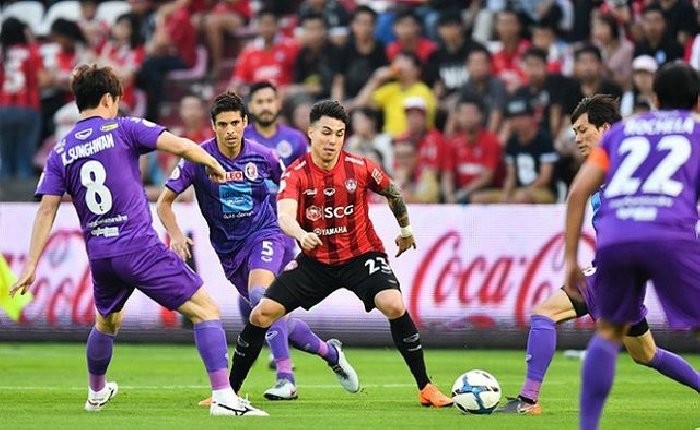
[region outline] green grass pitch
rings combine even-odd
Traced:
[[[541,395],[542,416],[462,415],[454,409],[426,409],[419,406],[413,381],[396,350],[347,348],[347,356],[360,375],[362,390],[355,394],[345,393],[323,362],[316,357],[296,351],[292,353],[296,368],[299,399],[291,402],[272,402],[262,399],[262,392],[273,383],[274,373],[267,369],[267,353],[265,349],[243,388],[254,405],[270,413],[272,417],[210,417],[207,410],[196,406],[197,401],[208,395],[207,378],[193,345],[121,344],[117,343],[108,379],[120,383],[120,395],[100,413],[87,413],[82,410],[87,388],[84,346],[79,344],[20,344],[0,343],[0,429],[90,429],[98,430],[121,429],[302,429],[306,430],[325,429],[569,429],[577,428],[577,419],[580,361],[566,359],[558,351],[547,376]],[[695,429],[700,427],[700,395],[658,374],[654,370],[634,364],[625,353],[618,358],[617,375],[611,398],[604,412],[603,429]],[[497,376],[505,395],[516,395],[525,372],[524,351],[426,350],[429,372],[436,384],[446,393],[459,373],[475,368],[481,368]],[[685,355],[695,368],[700,367],[700,355]]]

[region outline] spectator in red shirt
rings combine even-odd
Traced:
[[[124,14],[117,18],[111,30],[111,37],[103,46],[99,53],[98,63],[112,66],[122,84],[123,94],[120,100],[122,110],[131,114],[135,106],[134,78],[144,61],[145,54],[143,46],[139,42],[139,38],[135,31],[134,16],[130,14]]]
[[[295,41],[278,36],[278,22],[273,10],[264,9],[257,13],[257,26],[259,37],[249,43],[238,57],[232,78],[231,86],[233,90],[239,94],[247,94],[247,86],[258,81],[269,81],[279,89],[282,90],[294,81],[294,66],[299,47]]]
[[[109,24],[105,21],[97,18],[97,14],[98,0],[80,0],[80,6],[81,16],[77,23],[83,32],[86,38],[89,47],[96,52],[99,52],[103,45],[108,39],[110,32]]]
[[[526,83],[526,78],[520,67],[520,62],[525,51],[529,48],[530,44],[527,40],[521,38],[521,31],[522,29],[520,19],[516,12],[511,10],[506,9],[498,13],[496,20],[495,27],[498,40],[502,43],[502,49],[497,52],[493,55],[493,69],[495,74],[505,82],[507,89],[511,92],[520,86]]]
[[[458,133],[446,140],[447,153],[443,161],[442,190],[446,203],[470,203],[471,195],[475,192],[493,185],[494,177],[501,161],[501,149],[497,136],[489,132],[484,126],[484,107],[479,99],[467,97],[460,99],[457,108],[455,121]]]
[[[163,4],[156,14],[156,26],[152,39],[146,42],[145,50],[147,57],[138,74],[137,85],[146,92],[147,104],[145,118],[154,122],[158,122],[160,102],[163,98],[163,82],[168,72],[173,70],[189,68],[195,64],[196,33],[191,23],[190,16],[187,6],[177,2]]]
[[[28,41],[25,24],[13,17],[4,19],[0,34],[0,179],[17,178],[28,178],[32,176],[32,157],[37,147],[41,129],[39,78],[42,73],[42,62],[37,46]]]
[[[438,47],[434,42],[422,36],[421,31],[420,22],[411,9],[401,9],[395,16],[393,27],[396,36],[396,40],[388,45],[387,50],[387,56],[390,62],[399,52],[411,52],[416,54],[423,64],[427,63],[428,58]]]
[[[224,55],[224,38],[225,34],[235,34],[236,31],[245,26],[251,17],[250,0],[221,0],[216,3],[211,12],[207,14],[202,22],[202,26],[205,33],[211,59],[211,76],[216,79],[219,73]]]

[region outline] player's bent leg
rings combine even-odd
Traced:
[[[420,335],[410,315],[406,310],[401,291],[397,289],[388,289],[380,291],[375,295],[374,300],[377,309],[389,319],[391,332],[394,343],[399,350],[414,377],[419,390],[419,402],[424,406],[444,407],[449,406],[453,403],[451,398],[441,393],[437,387],[431,384],[427,374]]]
[[[635,336],[634,325],[630,330],[623,342],[630,355],[636,363],[641,364],[656,369],[659,373],[695,390],[700,393],[700,373],[691,365],[680,356],[669,351],[657,347],[650,331],[644,319],[644,326],[648,328],[640,335]]]
[[[107,370],[112,357],[114,339],[120,327],[124,312],[120,311],[104,316],[97,314],[96,322],[88,337],[86,349],[86,354],[89,376],[89,382],[88,397],[83,408],[89,412],[98,412],[118,393],[118,385],[114,382],[106,382],[106,376]]]

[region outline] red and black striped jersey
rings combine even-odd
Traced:
[[[307,255],[322,263],[331,265],[344,264],[355,257],[371,252],[386,252],[368,216],[368,191],[377,192],[388,187],[391,179],[377,164],[363,157],[356,156],[345,151],[341,151],[338,161],[330,171],[324,171],[314,164],[309,153],[301,157],[289,166],[283,175],[277,200],[289,198],[298,201],[297,220],[304,230],[316,233],[323,243],[310,251],[302,250]]]

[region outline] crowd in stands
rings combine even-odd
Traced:
[[[653,109],[651,84],[654,72],[665,63],[682,60],[700,69],[699,1],[681,0],[302,0],[43,0],[0,1],[0,181],[35,178],[51,148],[79,117],[69,91],[70,75],[75,65],[91,61],[114,66],[124,85],[122,113],[160,122],[197,141],[212,137],[206,105],[218,91],[230,88],[247,98],[249,86],[267,80],[276,85],[282,106],[280,120],[305,132],[311,103],[328,97],[341,100],[351,116],[345,148],[378,161],[402,187],[409,203],[550,203],[562,201],[581,162],[569,118],[580,98],[604,92],[619,98],[623,116]],[[144,180],[157,187],[163,183],[175,161],[154,155],[142,161]]]

